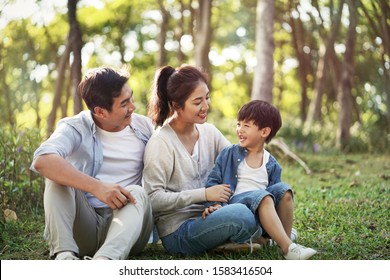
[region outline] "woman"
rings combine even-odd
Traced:
[[[175,69],[167,65],[158,70],[156,74],[149,106],[149,114],[156,126],[161,126],[150,139],[145,150],[144,165],[144,180],[146,190],[151,200],[156,226],[164,247],[168,252],[186,255],[200,254],[227,242],[240,243],[247,243],[258,230],[254,216],[245,205],[239,204],[229,205],[211,213],[206,219],[201,218],[205,201],[212,201],[227,202],[231,195],[229,185],[218,185],[205,189],[205,185],[208,175],[212,169],[218,153],[229,143],[215,126],[205,123],[210,102],[210,96],[207,84],[207,75],[192,66],[183,66]]]

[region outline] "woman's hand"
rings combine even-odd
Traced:
[[[207,188],[206,189],[206,199],[207,201],[224,202],[228,202],[232,193],[231,188],[230,190],[230,185],[226,184],[219,184],[221,185],[217,185]]]
[[[215,211],[221,208],[222,206],[220,204],[216,204],[211,206],[210,206],[204,210],[202,214],[202,218],[204,219],[209,215]]]

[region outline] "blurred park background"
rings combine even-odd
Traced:
[[[384,180],[388,181],[388,157],[390,150],[390,4],[388,0],[146,0],[0,0],[0,186],[1,210],[11,209],[19,213],[42,213],[43,179],[29,170],[33,152],[42,140],[49,136],[59,119],[86,109],[77,93],[77,85],[88,69],[100,66],[127,67],[131,71],[130,85],[133,89],[138,113],[146,115],[150,89],[155,71],[162,65],[179,66],[183,64],[196,65],[210,74],[211,111],[207,120],[216,125],[232,142],[236,142],[235,135],[236,113],[242,105],[252,99],[266,99],[280,109],[284,124],[277,136],[296,155],[318,156],[325,155],[343,156],[361,154],[384,156]],[[383,189],[388,193],[387,181]],[[0,225],[5,225],[3,216]]]

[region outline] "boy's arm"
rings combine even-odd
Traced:
[[[206,184],[206,189],[216,185],[218,185],[222,184],[222,161],[221,152],[217,157],[214,167],[208,177]],[[207,208],[214,205],[221,205],[221,202],[211,201],[206,201],[204,204],[206,208]]]
[[[280,165],[276,159],[271,155],[270,154],[269,164],[272,164],[272,170],[271,168],[268,172],[268,167],[267,169],[269,176],[269,186],[273,185],[277,183],[281,182],[281,177],[282,169]]]

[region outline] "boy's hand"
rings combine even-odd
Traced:
[[[222,206],[220,204],[216,204],[211,206],[210,206],[204,210],[202,214],[202,218],[204,219],[209,215],[215,211],[221,208]]]

